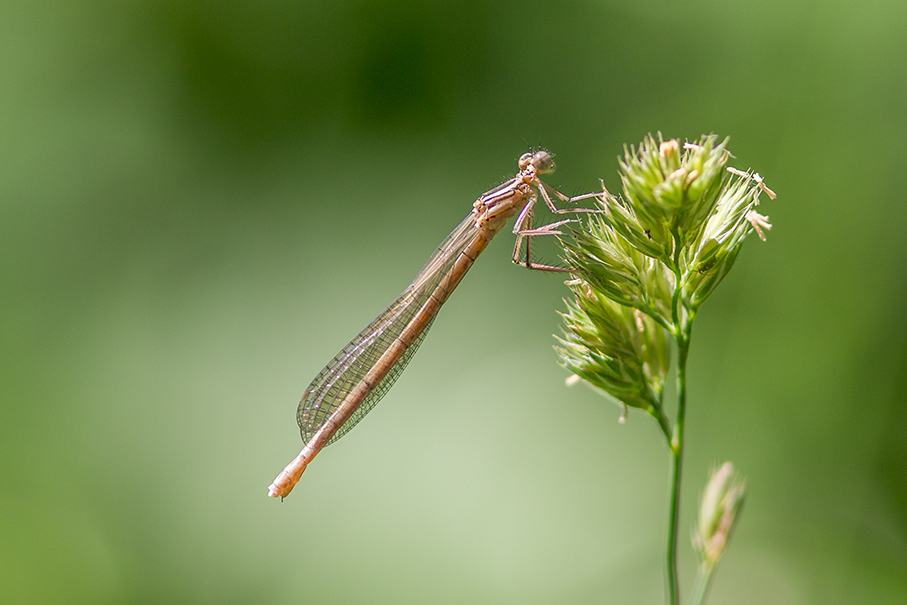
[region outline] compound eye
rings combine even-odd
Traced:
[[[532,162],[534,165],[534,156],[537,154],[529,153],[525,153],[520,156],[518,162],[518,166],[520,170],[525,170]]]
[[[551,172],[556,168],[553,160],[553,156],[546,150],[540,150],[531,155],[530,163],[535,166],[537,172],[541,174]]]

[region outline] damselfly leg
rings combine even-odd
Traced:
[[[579,222],[579,219],[565,219],[537,227],[533,227],[535,197],[525,205],[516,219],[513,232],[516,237],[512,259],[514,263],[532,270],[555,272],[571,272],[568,268],[536,262],[532,260],[533,247],[531,238],[541,236],[564,235],[563,231],[558,228],[566,224]],[[601,209],[589,208],[557,208],[549,196],[549,192],[557,197],[560,201],[571,204],[587,199],[593,198],[601,200],[603,195],[595,192],[571,197],[566,196],[539,180],[536,188],[544,201],[549,211],[554,215],[601,213]],[[525,255],[522,259],[520,253],[525,243]]]

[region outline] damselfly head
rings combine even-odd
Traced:
[[[555,168],[553,157],[548,151],[541,149],[537,151],[525,153],[520,157],[518,165],[521,170],[526,170],[530,165],[534,166],[536,173],[541,174],[552,172]]]

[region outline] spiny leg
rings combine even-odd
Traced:
[[[574,203],[581,200],[593,198],[601,200],[602,193],[593,192],[571,197],[566,196],[543,182],[539,181],[538,189],[550,211],[555,214],[582,213],[601,213],[602,209],[588,208],[572,208],[558,209],[553,203],[547,191],[552,193],[560,200],[566,203]]]
[[[580,221],[576,219],[568,219],[535,228],[532,227],[533,207],[538,198],[535,195],[520,213],[514,225],[513,233],[517,236],[512,260],[516,264],[522,265],[529,269],[556,272],[571,272],[566,268],[531,262],[531,242],[533,236],[562,235],[562,231],[556,229],[564,224]],[[575,203],[581,200],[594,198],[603,202],[602,193],[593,192],[571,197],[565,195],[536,178],[535,187],[541,195],[547,207],[552,213],[560,215],[566,214],[601,213],[602,209],[588,208],[570,208],[558,209],[554,204],[549,195],[549,191],[561,201],[567,203]],[[525,262],[520,261],[520,251],[524,237],[526,242],[526,253]]]
[[[513,231],[516,237],[512,261],[517,264],[532,270],[537,270],[553,272],[570,272],[570,269],[531,262],[531,244],[533,236],[560,235],[564,233],[556,228],[562,225],[579,221],[575,219],[567,219],[532,229],[532,208],[536,200],[532,199],[523,209],[516,220]],[[520,261],[520,251],[525,237],[526,249],[525,261]]]

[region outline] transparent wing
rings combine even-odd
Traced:
[[[383,312],[334,357],[312,382],[303,395],[297,411],[297,420],[303,440],[306,444],[383,355],[397,340],[429,298],[433,296],[443,303],[451,291],[442,285],[459,255],[470,243],[478,231],[471,213],[439,246],[408,288]],[[405,368],[423,340],[434,318],[430,317],[423,323],[418,334],[394,365],[372,388],[357,409],[331,437],[328,444],[333,443],[357,424],[378,402],[391,387]]]

